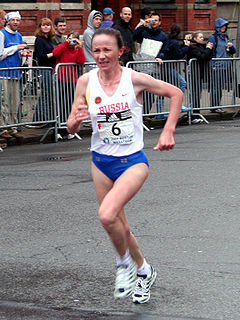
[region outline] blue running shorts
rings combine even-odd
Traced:
[[[114,156],[100,154],[94,151],[92,153],[92,160],[96,167],[102,172],[110,179],[113,181],[116,181],[120,175],[124,173],[127,169],[136,164],[141,163],[145,163],[148,167],[149,165],[148,160],[146,155],[144,151],[142,150],[127,156],[122,156],[118,157]]]

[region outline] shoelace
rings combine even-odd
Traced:
[[[145,282],[140,278],[138,278],[135,286],[136,290],[141,291],[145,291],[147,288],[147,283]]]

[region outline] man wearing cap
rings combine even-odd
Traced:
[[[113,16],[114,12],[111,8],[107,7],[103,9],[103,18],[104,20],[101,25],[102,28],[111,27],[112,27],[113,23]]]
[[[103,16],[101,12],[100,11],[92,10],[89,15],[88,17],[88,21],[87,28],[84,32],[83,35],[83,48],[86,60],[86,62],[95,62],[94,58],[93,58],[91,46],[92,37],[94,33],[97,29],[101,27],[101,24],[103,20]]]
[[[5,28],[1,32],[0,43],[0,47],[4,47],[4,54],[3,58],[0,62],[0,68],[9,68],[20,67],[21,61],[20,59],[21,55],[26,55],[28,51],[22,50],[28,45],[23,42],[22,35],[17,31],[20,25],[21,17],[18,11],[14,12],[10,12],[6,14],[6,18],[7,24]],[[0,71],[0,77],[2,78],[3,90],[2,92],[3,96],[3,103],[1,111],[0,126],[15,124],[17,123],[17,116],[18,108],[20,104],[20,90],[19,81],[21,74],[19,70],[13,70],[11,71]],[[11,127],[11,128],[3,130],[0,134],[1,137],[9,139],[13,137],[18,138],[22,138],[21,134],[19,134],[16,127]]]

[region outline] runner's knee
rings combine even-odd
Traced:
[[[114,211],[113,213],[111,209],[102,208],[100,205],[99,212],[99,217],[101,224],[105,227],[111,226],[111,225],[115,223],[116,219],[116,215],[114,215]]]

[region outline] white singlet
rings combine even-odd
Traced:
[[[101,154],[116,156],[128,155],[140,151],[143,147],[143,137],[142,114],[142,105],[137,102],[132,82],[132,69],[123,67],[120,82],[118,87],[114,94],[111,97],[107,96],[99,82],[98,75],[99,68],[94,69],[89,72],[89,80],[87,88],[86,96],[92,123],[91,151],[95,151]]]

